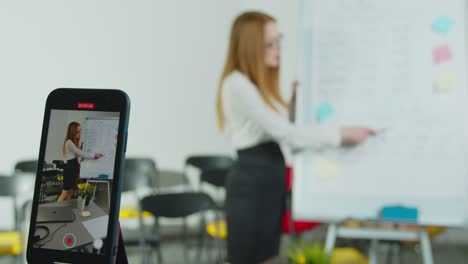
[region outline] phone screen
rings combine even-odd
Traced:
[[[40,181],[40,186],[32,245],[33,248],[64,251],[71,251],[93,255],[104,255],[106,246],[109,242],[107,238],[115,166],[119,127],[119,112],[51,109],[45,145],[44,163],[40,165],[42,173]]]

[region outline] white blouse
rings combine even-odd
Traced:
[[[65,144],[65,154],[64,159],[65,161],[80,157],[86,159],[93,159],[95,155],[94,153],[90,153],[84,152],[73,143],[72,140],[68,139]]]
[[[290,122],[284,113],[279,113],[270,108],[262,99],[255,85],[245,75],[238,71],[234,71],[224,80],[222,90],[223,109],[225,118],[225,133],[228,137],[236,149],[241,149],[251,147],[263,142],[274,141],[285,144],[296,150],[306,148],[313,148],[317,149],[340,146],[341,138],[338,126],[331,124],[296,125]]]

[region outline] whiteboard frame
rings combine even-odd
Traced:
[[[86,133],[85,142],[84,140],[84,145],[87,146],[88,138],[88,123],[87,125],[88,120],[111,120],[115,121],[116,120],[118,124],[120,121],[120,117],[85,117],[85,121],[86,127],[85,129]],[[80,168],[80,177],[84,179],[99,179],[96,177],[84,177],[83,178],[82,173]],[[109,178],[105,180],[113,180],[114,176],[115,175],[109,175]],[[114,174],[115,168],[115,159],[114,162],[114,166],[112,169]]]
[[[304,78],[307,74],[311,74],[317,72],[312,70],[307,73],[305,72],[307,60],[302,59],[305,57],[310,58],[309,56],[305,56],[304,52],[308,52],[305,48],[304,30],[301,11],[304,12],[304,2],[311,0],[300,0],[299,4],[297,36],[298,40],[297,47],[298,51],[296,61],[297,65],[298,79],[302,87],[297,92],[297,97],[295,113],[296,118],[295,121],[296,124],[304,124],[303,107],[304,109],[304,101],[307,95],[313,91],[311,82],[310,81],[311,78]],[[305,188],[298,188],[298,186],[304,186],[304,177],[304,168],[306,160],[307,151],[300,153],[295,153],[293,157],[294,175],[292,199],[292,214],[294,219],[303,220],[322,221],[332,223],[340,222],[347,219],[335,219],[331,217],[327,217],[319,216],[311,218],[307,215],[302,215],[296,211],[294,201],[304,196]],[[424,224],[461,227],[468,228],[468,217],[460,222],[434,223],[421,223]],[[466,29],[468,29],[468,1],[464,1],[465,14],[463,23]],[[468,107],[464,106],[464,116],[466,120],[468,116]],[[466,60],[468,64],[468,45],[466,45]],[[468,44],[468,33],[465,33],[465,43]],[[468,213],[468,200],[465,204],[465,212]],[[468,119],[464,126],[465,132],[468,128]],[[468,72],[465,76],[466,83],[468,86]],[[468,160],[468,150],[466,154],[467,162]],[[379,212],[375,212],[376,219]],[[468,194],[468,186],[466,186],[466,191]],[[312,43],[306,43],[312,45],[313,45],[313,40]],[[464,95],[468,95],[466,91]],[[467,102],[468,105],[468,98],[466,98]]]

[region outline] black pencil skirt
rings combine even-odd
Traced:
[[[270,143],[263,143],[256,146],[238,151],[238,159],[236,163],[228,174],[226,185],[226,201],[225,206],[228,231],[227,245],[228,249],[228,259],[231,264],[254,264],[265,261],[279,254],[282,217],[284,211],[286,188],[285,184],[286,176],[286,166],[281,150],[276,142]]]
[[[70,190],[75,188],[76,187],[76,183],[80,171],[79,167],[79,163],[77,158],[72,159],[66,161],[68,162],[64,165],[63,176],[63,190]]]

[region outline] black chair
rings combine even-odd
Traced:
[[[35,174],[15,174],[11,176],[0,176],[0,196],[8,196],[12,198],[14,203],[14,210],[15,228],[14,232],[19,233],[19,242],[22,246],[23,243],[24,235],[27,234],[24,224],[29,221],[30,217],[31,206],[33,198],[35,183]],[[16,259],[16,263],[22,263],[22,258],[24,258],[25,251],[24,253],[19,254]]]
[[[4,230],[0,231],[0,235],[1,235],[3,231],[12,232],[19,232],[17,221],[18,221],[18,213],[17,215],[18,210],[16,210],[16,185],[13,177],[11,176],[0,175],[0,197],[8,197],[13,199],[14,210],[13,213],[13,218],[16,224],[14,225],[16,226],[11,229],[13,230]],[[11,244],[4,245],[10,247],[18,246],[20,243],[19,239]],[[20,260],[21,254],[15,257],[16,263],[20,263]],[[6,214],[2,217],[10,217],[10,214]],[[0,254],[0,256],[5,256],[1,254]],[[13,254],[10,256],[14,256]]]
[[[186,159],[185,168],[192,166],[200,170],[199,186],[198,187],[201,191],[203,183],[210,184],[216,188],[216,195],[219,199],[224,188],[227,175],[234,163],[234,159],[232,157],[224,155],[200,155],[196,156],[191,156]],[[204,214],[202,217],[202,225],[200,226],[200,230],[205,231],[206,216]],[[222,212],[224,207],[224,200],[218,201],[217,209]],[[218,254],[218,258],[222,258],[223,252],[222,247]],[[209,223],[215,225],[219,231],[220,229],[216,220],[214,223]],[[222,241],[216,237],[213,237],[216,243]],[[217,217],[217,221],[221,221],[222,217]]]
[[[187,158],[185,163],[185,167],[192,166],[199,169],[201,174],[200,177],[200,182],[206,182],[218,187],[224,187],[225,178],[227,173],[234,163],[234,161],[231,157],[219,155],[220,156],[213,155],[211,156],[192,156]]]
[[[54,169],[54,165],[44,162],[42,168],[39,168],[44,171],[42,179],[40,202],[43,203],[46,197],[58,196],[61,192],[62,188],[60,183],[57,180],[57,175],[58,171]],[[22,173],[28,174],[35,175],[38,167],[38,160],[24,160],[16,163],[14,168],[15,174]]]
[[[11,176],[0,175],[0,196],[6,196],[15,198],[16,196],[16,188],[14,178]]]
[[[149,188],[154,189],[158,176],[158,172],[156,164],[152,159],[148,158],[125,158],[125,166],[123,178],[122,189],[123,192],[133,192],[136,197],[137,192],[143,188]],[[130,232],[134,230],[123,230],[125,237],[125,244],[133,246],[140,244],[140,236],[139,231]],[[146,240],[149,245],[155,246],[159,246],[159,238],[155,236],[151,236]]]
[[[232,165],[234,161],[233,160],[230,156],[220,155],[200,155],[198,156],[191,156],[187,158],[185,164],[193,166],[201,170],[222,169],[230,168]]]
[[[43,180],[47,180],[47,182],[51,182],[53,186],[49,186],[43,190],[44,195],[50,197],[56,196],[57,199],[60,194],[61,194],[63,187],[63,171],[65,166],[65,162],[62,160],[53,160],[51,166],[46,166],[44,167],[43,176]],[[73,193],[73,197],[77,197],[77,189],[74,189]]]
[[[123,180],[122,191],[135,191],[143,187],[148,187],[152,188],[157,187],[158,179],[158,172],[156,164],[152,159],[148,158],[125,158],[125,166]]]
[[[175,188],[183,186],[188,186],[189,183],[184,172],[175,170],[165,169],[159,169],[158,172],[158,180],[159,184],[156,189],[160,189],[159,190]]]
[[[15,172],[35,173],[36,173],[38,165],[38,161],[36,160],[25,160],[17,163],[16,163],[14,168]]]
[[[35,183],[35,179],[34,175],[22,175],[4,176],[0,176],[0,196],[9,196],[13,198],[15,206],[15,224],[17,229],[21,227],[23,217],[21,207],[22,209],[25,203],[33,200],[34,187]]]
[[[154,232],[159,236],[159,217],[176,218],[183,218],[184,222],[182,230],[182,234],[185,248],[184,250],[186,261],[188,261],[187,243],[188,239],[187,227],[185,219],[189,216],[197,213],[215,209],[216,205],[210,196],[204,193],[196,192],[186,192],[184,193],[178,193],[156,194],[145,197],[140,202],[140,210],[149,212],[156,217],[156,222],[154,226]],[[140,213],[140,217],[141,243],[144,244],[146,239],[144,234],[146,230]],[[159,244],[157,247],[158,263],[162,263],[163,259]],[[144,256],[143,263],[147,263],[147,257],[142,246],[141,256]],[[201,248],[199,248],[198,261],[199,264],[201,257]],[[202,237],[202,242],[205,235],[205,231],[200,234]],[[198,245],[203,247],[203,242]]]
[[[216,187],[220,187],[224,188],[226,179],[226,177],[230,169],[230,166],[229,168],[219,169],[213,169],[205,170],[201,171],[200,180],[201,182],[205,182],[210,184]]]
[[[62,160],[53,160],[52,162],[58,170],[63,170],[65,165],[65,162]]]
[[[41,187],[40,203],[51,202],[56,201],[58,197],[61,193],[63,189],[63,172],[64,162],[61,160],[54,160],[50,166],[46,165],[42,168]],[[61,178],[59,181],[59,176]],[[73,194],[76,195],[76,193]]]
[[[219,187],[224,188],[224,186],[227,174],[234,163],[234,161],[231,157],[227,156],[219,155],[220,156],[214,155],[210,156],[192,156],[186,159],[185,167],[192,166],[198,168],[200,171],[200,184],[199,188],[201,188],[201,184],[204,182],[212,185],[219,188]]]
[[[22,210],[21,210],[26,202],[33,200],[34,187],[35,183],[35,178],[31,176],[27,175],[15,175],[11,176],[0,176],[0,196],[7,196],[12,197],[14,202],[15,208],[15,215],[14,213],[16,229],[19,229],[21,226],[23,217]]]

